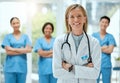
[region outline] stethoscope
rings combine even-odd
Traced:
[[[90,51],[90,44],[88,36],[86,32],[84,31],[85,34],[87,39],[88,45],[88,49],[89,55],[88,60],[87,58],[88,63],[92,63],[92,59]],[[68,33],[66,38],[65,42],[62,43],[61,48],[62,50],[63,48],[63,47],[65,44],[68,45],[70,51],[71,53],[71,46],[69,42],[68,43],[68,38],[70,33]]]

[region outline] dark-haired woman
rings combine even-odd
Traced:
[[[54,27],[52,23],[48,22],[47,22],[43,25],[42,30],[42,31],[44,35],[44,37],[39,38],[36,42],[34,47],[34,51],[38,53],[39,57],[39,63],[38,61],[39,71],[39,83],[56,83],[56,78],[53,77],[52,68],[52,60],[53,50],[52,52],[54,40],[56,38],[51,37],[53,36],[51,35],[54,30]]]
[[[13,33],[7,34],[4,39],[1,46],[3,47],[1,48],[4,48],[6,52],[6,56],[7,54],[4,66],[4,67],[5,83],[26,83],[27,66],[27,53],[31,52],[32,48],[31,47],[31,43],[27,35],[26,34],[22,34],[20,30],[20,22],[19,18],[15,17],[12,17],[10,21],[11,26],[13,29]]]

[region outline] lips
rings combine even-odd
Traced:
[[[80,23],[73,23],[73,25],[78,26],[76,25],[80,25]]]
[[[45,34],[51,34],[51,32],[45,32]]]

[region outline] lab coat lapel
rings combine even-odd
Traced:
[[[87,53],[86,50],[88,49],[82,50],[87,47],[87,41],[86,36],[87,35],[83,34],[83,37],[78,47],[77,55],[84,55],[82,54]]]
[[[76,49],[74,41],[72,35],[72,33],[70,33],[68,40],[69,44],[70,42],[72,54],[73,55],[75,56],[76,54]]]

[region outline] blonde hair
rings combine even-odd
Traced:
[[[84,8],[79,4],[72,4],[74,5],[70,5],[66,10],[65,15],[65,21],[66,25],[67,33],[71,32],[72,30],[70,26],[70,24],[69,26],[67,19],[68,21],[68,16],[71,11],[77,8],[81,9],[81,10],[83,14],[86,18],[86,22],[83,26],[83,29],[86,33],[87,31],[88,21],[86,12]]]

